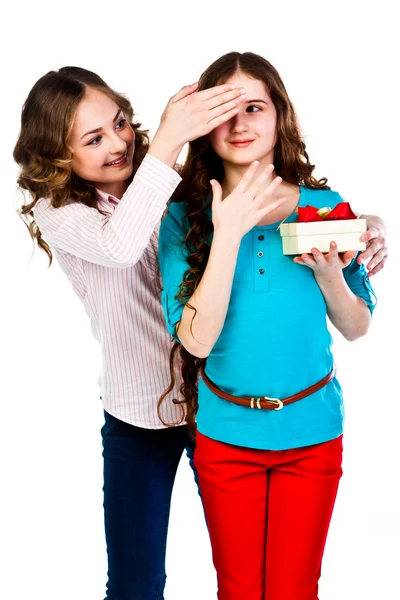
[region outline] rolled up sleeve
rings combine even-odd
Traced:
[[[343,272],[344,277],[351,291],[365,301],[372,315],[377,303],[377,298],[369,279],[367,270],[364,265],[360,265],[357,263],[356,258],[352,260],[349,266],[344,269]]]
[[[159,238],[159,262],[163,287],[161,299],[168,331],[176,341],[180,341],[176,334],[176,326],[180,322],[185,304],[182,300],[176,298],[185,273],[190,267],[187,261],[187,250],[184,241],[185,233],[182,221],[184,214],[184,210],[181,203],[172,203],[169,207],[168,212],[161,224]]]

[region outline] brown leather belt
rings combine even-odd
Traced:
[[[227,401],[232,402],[238,405],[253,408],[272,410],[280,410],[287,405],[302,399],[312,394],[321,389],[331,381],[334,376],[335,368],[326,376],[316,383],[302,391],[282,399],[263,396],[265,397],[238,397],[227,393],[218,388],[206,375],[202,366],[200,372],[204,382],[211,391],[219,397]]]

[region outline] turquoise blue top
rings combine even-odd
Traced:
[[[238,256],[230,302],[223,330],[207,359],[206,374],[221,389],[238,396],[260,397],[265,396],[282,398],[303,390],[321,379],[332,370],[334,360],[331,351],[332,339],[327,326],[326,303],[311,269],[293,262],[293,257],[283,255],[281,237],[276,224],[256,226],[243,237]],[[343,431],[343,398],[339,382],[335,378],[321,390],[278,411],[253,409],[236,405],[214,395],[205,385],[203,381],[199,380],[199,408],[197,418],[198,430],[208,437],[228,443],[252,448],[280,450],[320,443],[338,437]],[[172,203],[160,229],[159,256],[163,285],[162,299],[168,329],[175,338],[175,328],[182,316],[183,304],[175,298],[188,266],[183,240],[185,233],[182,222],[185,212],[185,203]],[[372,311],[376,301],[365,267],[354,260],[343,272],[350,289],[364,300]],[[299,206],[332,207],[343,200],[338,193],[328,190],[317,190],[301,187]],[[291,222],[297,217],[293,214],[286,221]]]

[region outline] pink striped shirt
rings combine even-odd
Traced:
[[[102,367],[99,381],[105,410],[117,418],[140,427],[153,429],[164,428],[157,414],[157,400],[169,384],[169,354],[171,347],[171,338],[165,327],[158,280],[158,237],[159,223],[169,198],[182,178],[175,171],[151,155],[147,155],[121,200],[98,190],[100,211],[75,201],[56,209],[50,206],[48,199],[40,199],[34,208],[34,218],[44,238],[50,245],[59,263],[82,302],[91,322],[92,331],[102,348]],[[179,395],[177,387],[164,403],[162,413],[165,422],[174,422],[181,418],[181,409],[169,400]]]

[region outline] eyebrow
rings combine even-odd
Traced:
[[[248,104],[258,102],[258,103],[262,103],[266,104],[268,103],[264,100],[260,99],[253,99],[251,100],[246,100],[247,105]]]
[[[81,139],[82,139],[87,136],[90,135],[97,133],[98,133],[102,130],[101,126],[100,128],[95,129],[88,132],[83,135],[82,135]],[[118,111],[116,115],[113,120],[114,123],[117,120],[119,116],[122,111],[121,109],[118,109]]]

